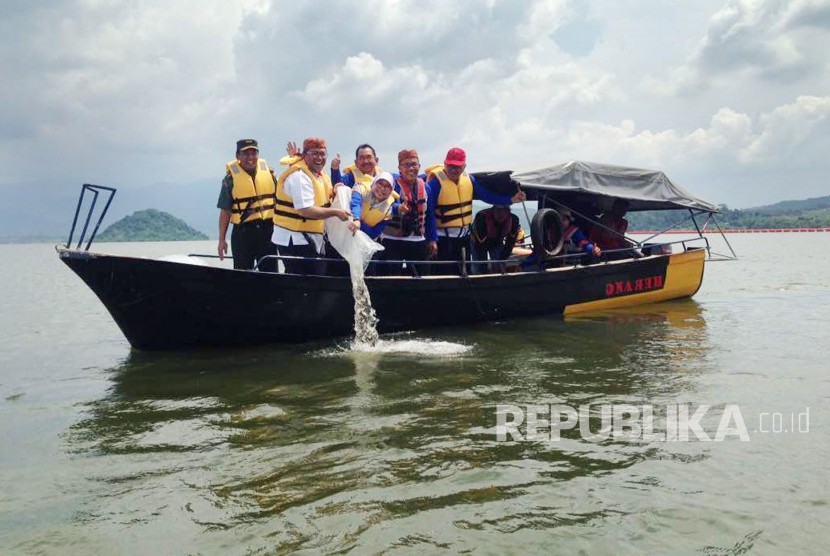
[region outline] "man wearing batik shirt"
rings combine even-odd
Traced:
[[[396,214],[388,223],[381,236],[381,242],[385,249],[383,259],[389,261],[422,261],[433,258],[437,250],[434,206],[430,202],[429,190],[423,178],[419,176],[420,164],[418,153],[413,149],[404,149],[398,153],[399,173],[393,175],[395,191],[399,198],[400,204]],[[380,265],[379,274],[392,275],[402,275],[404,266],[400,263]],[[428,266],[422,265],[407,264],[409,271],[415,274],[423,274],[428,272]]]

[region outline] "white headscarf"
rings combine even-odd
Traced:
[[[392,176],[389,172],[384,171],[379,174],[373,179],[372,185],[373,187],[377,181],[383,180],[387,181],[391,185],[394,187],[394,180]]]
[[[373,205],[381,203],[386,202],[386,198],[382,201],[376,199],[375,195],[373,190],[376,183],[381,180],[385,180],[393,187],[392,191],[394,191],[394,180],[392,176],[389,172],[383,171],[373,179],[372,185],[369,193],[371,197]],[[393,194],[390,192],[390,196]]]

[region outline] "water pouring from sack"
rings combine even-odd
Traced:
[[[372,306],[369,292],[364,279],[365,270],[374,254],[384,248],[359,229],[354,235],[349,229],[347,223],[333,217],[326,219],[325,223],[328,239],[331,244],[349,264],[354,302],[354,319],[355,341],[356,345],[373,346],[378,342],[378,333],[376,327],[378,320]],[[348,187],[339,186],[335,197],[332,203],[332,207],[350,210],[351,191]]]

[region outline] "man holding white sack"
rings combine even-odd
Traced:
[[[327,157],[327,146],[324,138],[313,137],[303,140],[302,159],[291,164],[279,177],[276,192],[276,204],[272,242],[278,245],[281,255],[303,257],[310,259],[323,257],[325,224],[323,219],[335,217],[344,222],[350,220],[350,214],[347,209],[331,208],[331,201],[334,190],[329,176],[323,173]],[[285,273],[302,274],[325,274],[325,264],[321,261],[284,259]]]

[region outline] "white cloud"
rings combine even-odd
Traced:
[[[369,107],[376,107],[385,101],[400,100],[407,95],[418,96],[424,94],[430,77],[418,66],[400,67],[387,70],[382,62],[369,53],[362,52],[357,55],[348,57],[343,67],[333,74],[310,81],[298,96],[318,110],[325,110],[335,107],[352,107],[365,110]]]
[[[2,138],[13,158],[21,149],[39,148],[49,153],[50,164],[78,172],[78,163],[86,163],[108,178],[125,174],[126,166],[133,168],[148,155],[191,145],[197,151],[201,140],[219,133],[221,118],[235,102],[236,72],[233,44],[235,30],[247,12],[262,9],[262,2],[223,3],[214,1],[208,10],[205,3],[192,0],[174,3],[155,1],[138,3],[82,2],[70,10],[61,6],[40,10],[23,31],[14,30],[3,46],[5,65],[16,63],[7,55],[18,50],[28,52],[27,68],[22,68],[14,87],[1,94],[0,122],[11,123],[13,143],[9,145],[9,135]],[[161,163],[164,172],[187,161],[171,157]],[[12,181],[31,177],[29,169],[22,169],[20,174],[6,177]],[[100,150],[107,150],[107,156],[100,156]]]
[[[782,24],[782,28],[808,28],[813,27],[826,29],[830,27],[830,3],[825,0],[793,0],[786,3]]]
[[[777,107],[771,112],[762,116],[763,131],[748,145],[740,153],[740,159],[745,162],[774,161],[788,160],[795,151],[809,140],[815,128],[830,116],[830,96],[819,97],[813,96],[799,96],[794,103]]]
[[[686,63],[674,69],[667,80],[649,79],[648,84],[666,94],[682,94],[736,79],[748,80],[757,79],[763,83],[813,79],[815,72],[823,72],[826,80],[828,55],[826,45],[830,35],[830,4],[821,0],[806,0],[791,2],[782,2],[778,0],[731,0],[711,17],[707,31]]]
[[[557,29],[566,21],[569,14],[569,3],[565,0],[542,0],[534,3],[529,16],[523,24],[518,29],[519,33],[526,38],[528,43],[533,44],[546,44],[552,42],[552,34]]]
[[[622,5],[614,0],[458,0],[370,0],[329,3],[301,0],[289,4],[267,0],[103,2],[53,0],[47,3],[14,4],[0,21],[0,63],[9,78],[0,91],[0,189],[24,183],[111,183],[127,189],[162,183],[216,182],[237,138],[256,136],[272,161],[288,139],[325,135],[334,151],[350,152],[358,143],[372,142],[392,169],[397,149],[417,147],[425,164],[438,160],[453,144],[468,148],[472,170],[575,158],[653,167],[706,178],[740,171],[756,193],[777,194],[777,184],[760,169],[785,159],[816,179],[798,182],[804,196],[815,195],[830,167],[826,96],[830,86],[830,63],[826,47],[830,26],[830,4],[825,0],[731,0],[703,0],[678,6],[658,0]],[[700,192],[734,197],[713,199],[736,206],[747,196],[737,187]],[[18,164],[34,151],[49,162],[33,167]],[[200,202],[211,212],[216,193],[210,186]]]

